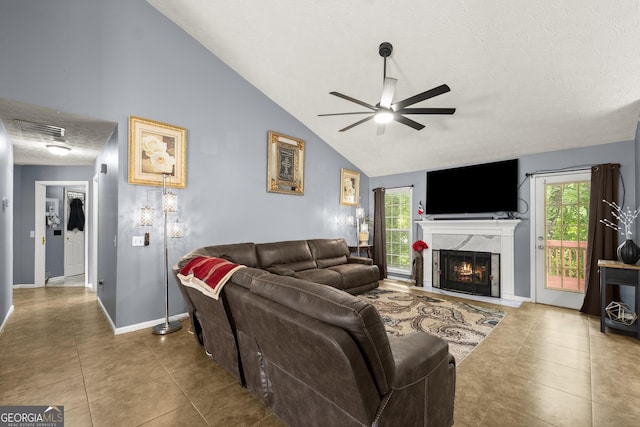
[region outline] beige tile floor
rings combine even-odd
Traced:
[[[15,289],[14,294],[14,311],[0,337],[0,405],[65,405],[65,426],[283,426],[282,422],[236,383],[233,378],[209,359],[188,332],[189,321],[183,321],[183,330],[164,337],[152,335],[150,329],[114,336],[93,294],[82,287],[48,287],[37,289]],[[455,426],[636,426],[640,417],[640,341],[614,332],[599,333],[599,320],[568,310],[526,303],[519,308],[497,307],[509,313],[499,326],[458,366],[455,409]]]

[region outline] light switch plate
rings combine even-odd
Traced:
[[[132,246],[144,246],[144,236],[133,236],[132,239]]]

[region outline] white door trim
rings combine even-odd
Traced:
[[[45,260],[46,238],[45,245],[42,245],[42,239],[46,236],[45,222],[43,219],[45,210],[46,186],[83,186],[85,194],[89,194],[89,185],[88,181],[35,181],[35,195],[34,228],[35,232],[34,253],[34,287],[40,287],[44,286],[45,278]],[[85,233],[85,281],[84,286],[87,286],[88,280],[87,276],[88,268],[88,233]]]
[[[98,213],[99,199],[98,195],[99,185],[99,175],[95,174],[93,178],[92,195],[92,209],[91,216],[92,220],[90,232],[93,238],[92,241],[92,257],[91,262],[92,268],[91,281],[88,285],[93,292],[97,292],[98,272],[97,273],[98,255]]]

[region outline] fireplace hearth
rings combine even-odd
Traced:
[[[500,298],[500,254],[488,252],[467,251],[459,250],[433,250],[433,287],[453,291],[476,295]]]

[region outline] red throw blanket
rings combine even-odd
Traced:
[[[180,271],[177,276],[183,285],[199,290],[200,292],[217,300],[222,289],[233,273],[246,266],[233,263],[223,259],[213,257],[199,256],[190,260]]]

